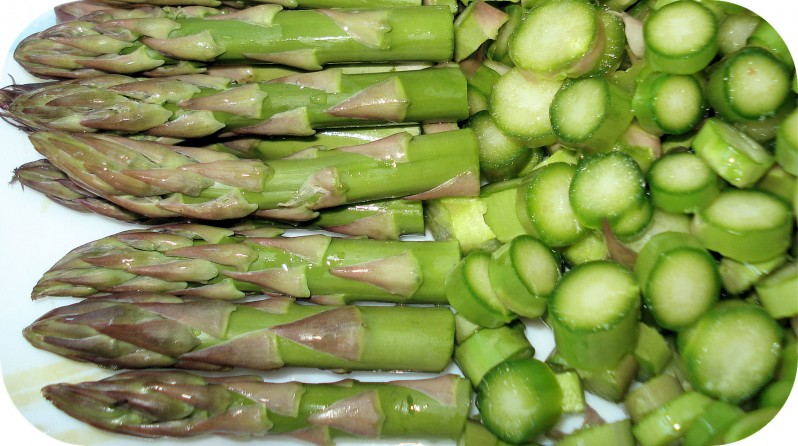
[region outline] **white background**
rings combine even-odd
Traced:
[[[0,243],[0,282],[3,286],[2,305],[0,309],[0,340],[5,336],[20,336],[17,327],[27,325],[31,320],[19,321],[20,314],[14,311],[15,303],[28,299],[28,291],[32,286],[27,276],[40,277],[42,264],[52,263],[61,255],[77,245],[72,240],[90,241],[104,234],[93,234],[86,228],[76,228],[75,238],[67,237],[59,230],[58,221],[25,220],[24,213],[28,210],[17,205],[11,196],[19,193],[19,185],[5,185],[11,178],[11,172],[3,169],[0,173]],[[37,18],[54,6],[68,0],[4,0],[0,12],[0,55],[9,54],[17,37]],[[50,446],[64,444],[51,438],[37,429],[21,415],[9,398],[0,367],[0,444]],[[798,54],[798,2],[790,0],[733,0],[759,14],[773,25],[787,41],[794,55]],[[740,443],[745,446],[758,445],[778,446],[798,444],[798,396],[794,391],[786,406],[768,426],[751,438]],[[19,153],[32,152],[32,148],[21,138],[2,138],[0,142],[0,158],[21,159],[25,161],[39,158],[29,154],[20,157]],[[25,195],[38,207],[47,206],[37,194],[29,191]],[[60,254],[46,260],[38,258],[46,244],[50,252]],[[106,234],[117,232],[115,224],[99,223]],[[58,211],[47,210],[41,214],[53,217],[63,215]],[[80,216],[88,219],[91,227],[98,221],[90,216]],[[11,79],[1,79],[0,87],[10,84]],[[24,359],[29,353],[21,350],[17,356]],[[13,364],[0,364],[8,370],[13,368]],[[29,274],[26,269],[30,267],[37,270]],[[5,72],[4,66],[0,66],[0,72]],[[0,64],[5,60],[0,56]]]

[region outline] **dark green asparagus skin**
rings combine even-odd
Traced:
[[[82,187],[128,210],[153,218],[187,217],[202,220],[223,220],[253,216],[292,221],[306,221],[317,218],[321,209],[391,198],[419,200],[448,196],[476,196],[479,187],[478,160],[475,137],[469,129],[415,136],[400,133],[369,143],[326,150],[313,147],[284,159],[266,161],[238,158],[231,154],[209,149],[173,146],[110,135],[73,134],[57,132],[37,132],[29,136],[37,150]]]
[[[108,431],[143,437],[189,437],[208,434],[263,435],[288,435],[321,446],[334,444],[336,438],[341,437],[418,439],[423,438],[440,438],[457,439],[464,429],[470,405],[472,392],[467,381],[458,376],[450,374],[433,378],[382,382],[366,382],[349,379],[333,383],[311,384],[296,382],[271,383],[254,376],[204,377],[184,372],[151,372],[136,371],[118,374],[100,381],[75,384],[55,384],[43,388],[43,395],[60,409],[79,420]]]
[[[301,228],[308,229],[321,229],[353,236],[364,236],[375,239],[398,239],[401,235],[420,234],[424,232],[424,221],[423,206],[420,201],[395,199],[383,200],[327,209],[322,212],[315,218],[300,225],[260,219],[250,221],[253,226],[280,229]],[[22,165],[14,171],[14,180],[25,186],[44,194],[50,199],[68,208],[84,213],[93,213],[117,220],[142,224],[164,224],[169,222],[155,219],[130,211],[96,195],[75,183],[47,160],[39,160]]]
[[[212,135],[284,135],[307,136],[322,128],[359,127],[404,123],[460,121],[468,116],[465,75],[455,66],[451,67],[381,73],[346,74],[337,68],[285,77],[270,81],[238,85],[226,78],[201,75],[148,79],[111,75],[53,83],[11,86],[0,90],[0,109],[5,117],[28,129],[79,132],[111,132],[177,138],[200,138]]]
[[[46,272],[32,291],[33,299],[48,296],[98,297],[105,293],[132,292],[167,292],[175,295],[222,299],[239,299],[250,293],[276,293],[298,297],[311,297],[314,302],[340,304],[360,300],[412,303],[447,304],[443,284],[447,273],[460,259],[459,249],[456,242],[419,241],[415,242],[341,238],[318,234],[294,237],[261,237],[259,233],[194,224],[164,225],[124,232],[94,241],[73,250]]]
[[[99,22],[78,20],[61,23],[25,39],[17,46],[14,55],[16,61],[32,74],[45,77],[81,78],[106,73],[130,74],[164,70],[177,74],[200,73],[210,63],[273,63],[309,70],[316,70],[333,63],[420,61],[444,62],[452,58],[454,42],[453,14],[448,7],[426,6],[356,9],[283,10],[280,5],[256,6],[232,13],[209,15],[203,18],[179,17],[150,17],[112,20]]]
[[[322,306],[296,304],[292,298],[276,297],[241,304],[204,300],[186,300],[169,295],[132,293],[82,301],[52,310],[24,329],[23,335],[33,346],[72,359],[115,368],[134,368],[173,367],[206,370],[221,370],[237,367],[270,370],[293,366],[341,370],[401,370],[425,372],[439,372],[449,365],[454,344],[454,316],[450,309],[443,307],[376,306]]]

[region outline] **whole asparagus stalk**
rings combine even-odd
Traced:
[[[450,309],[443,307],[374,306],[322,306],[297,304],[291,298],[277,297],[239,304],[205,300],[184,300],[170,295],[133,293],[98,299],[89,299],[52,310],[23,330],[23,335],[33,346],[72,359],[108,367],[133,369],[171,367],[205,370],[221,370],[237,367],[270,370],[293,366],[331,369],[339,371],[364,370],[400,370],[426,372],[439,372],[449,365],[454,343],[454,316]]]
[[[285,7],[296,8],[312,8],[327,7],[331,8],[397,6],[409,6],[422,4],[421,0],[94,0],[102,3],[126,5],[144,5],[183,6],[194,5],[214,7],[224,5],[242,8],[262,4],[278,4]]]
[[[419,70],[377,73],[345,74],[337,68],[285,77],[270,81],[239,85],[226,78],[197,75],[150,79],[113,75],[59,82],[9,86],[0,91],[0,107],[6,117],[29,129],[47,129],[74,132],[94,132],[101,131],[175,138],[200,138],[212,135],[279,135],[308,136],[323,128],[358,127],[404,123],[460,121],[468,116],[465,76],[457,66]]]
[[[222,299],[239,299],[250,293],[277,293],[297,297],[311,297],[314,302],[336,304],[366,300],[405,303],[447,304],[443,286],[446,274],[460,259],[457,242],[378,240],[334,237],[318,234],[293,237],[261,237],[259,233],[195,224],[165,225],[128,231],[106,237],[76,248],[59,261],[39,280],[32,293],[34,299],[46,296],[100,297],[105,293],[132,292],[167,292],[174,295]]]
[[[92,21],[114,19],[151,17],[166,17],[170,18],[187,17],[193,18],[230,12],[240,9],[261,4],[277,4],[285,8],[311,9],[316,8],[382,8],[404,6],[422,6],[422,0],[249,0],[127,0],[79,0],[58,5],[54,8],[57,24],[78,19]]]
[[[183,18],[203,18],[209,16],[233,12],[237,10],[227,7],[187,6],[182,7],[164,6],[158,6],[148,2],[134,8],[109,2],[103,3],[95,1],[81,0],[57,5],[54,9],[57,24],[78,20],[90,22],[103,22],[113,20],[154,17],[159,17],[172,19]]]
[[[403,235],[420,234],[424,232],[424,220],[423,207],[420,201],[394,199],[377,201],[326,209],[315,218],[300,225],[261,219],[249,221],[252,226],[279,229],[301,228],[306,229],[321,229],[353,236],[363,236],[375,239],[397,239]],[[38,191],[62,206],[84,213],[93,213],[117,220],[141,224],[164,224],[169,222],[155,219],[130,211],[96,195],[75,183],[47,160],[39,160],[22,165],[14,170],[13,181],[21,183],[25,187]]]
[[[263,435],[287,435],[321,446],[333,444],[336,437],[349,436],[364,438],[440,438],[457,439],[464,430],[471,399],[471,390],[468,382],[459,376],[448,374],[433,378],[380,382],[366,382],[349,379],[332,383],[310,384],[295,382],[265,382],[258,376],[204,377],[186,372],[152,372],[134,371],[114,375],[99,381],[74,384],[56,384],[45,387],[42,392],[55,406],[77,419],[104,430],[142,437],[189,437],[208,434]]]
[[[85,77],[105,73],[129,74],[172,69],[177,64],[183,73],[198,73],[211,62],[241,63],[246,62],[273,63],[309,70],[318,70],[331,63],[406,61],[448,61],[452,58],[454,44],[453,15],[447,7],[427,6],[397,7],[393,8],[285,10],[279,5],[261,5],[231,13],[192,17],[146,17],[95,22],[78,20],[61,23],[24,39],[13,53],[16,61],[32,74],[45,77]]]
[[[369,143],[326,150],[311,148],[284,159],[266,161],[237,158],[233,155],[209,149],[171,146],[111,135],[81,135],[57,132],[37,132],[29,136],[37,150],[79,185],[124,208],[152,218],[187,217],[202,220],[220,220],[254,216],[306,222],[319,216],[318,210],[344,205],[398,197],[417,200],[448,196],[476,195],[479,187],[478,160],[475,138],[469,129],[414,136],[400,133]]]

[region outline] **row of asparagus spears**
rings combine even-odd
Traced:
[[[527,231],[516,210],[516,200],[495,197],[528,186],[513,179],[492,189],[480,187],[498,178],[481,163],[485,143],[471,119],[490,99],[489,88],[506,66],[482,58],[501,50],[501,29],[510,29],[534,3],[518,5],[390,0],[358,1],[336,0],[254,1],[234,0],[77,1],[56,8],[57,25],[22,40],[14,57],[28,72],[54,82],[10,86],[0,91],[2,116],[27,133],[35,150],[46,158],[17,168],[13,179],[70,208],[146,226],[92,241],[71,251],[48,270],[34,287],[30,297],[68,296],[86,299],[48,312],[23,331],[30,344],[68,358],[117,369],[182,368],[200,372],[132,370],[95,382],[47,385],[43,395],[68,414],[102,429],[144,437],[191,436],[212,433],[249,435],[284,434],[315,444],[331,444],[339,436],[374,438],[443,437],[466,445],[523,444],[558,435],[554,426],[564,413],[588,413],[581,386],[607,399],[621,402],[636,374],[642,381],[664,372],[664,361],[654,364],[643,340],[613,368],[597,370],[575,369],[556,355],[545,365],[532,358],[536,352],[517,323],[480,327],[451,298],[453,275],[462,273],[469,251],[492,251]],[[469,419],[475,390],[478,410],[492,390],[484,376],[501,374],[513,362],[544,369],[546,404],[522,436],[507,434],[486,411],[481,424]],[[373,383],[348,380],[327,384],[265,383],[261,376],[205,376],[238,367],[267,372],[285,367],[323,368],[335,371],[378,370],[441,373],[454,357],[464,376],[446,374],[429,379]],[[606,227],[583,238],[579,246],[557,246],[550,258],[573,265],[601,257],[631,267],[638,247],[623,246]],[[565,444],[604,444],[590,427],[562,440]],[[606,1],[601,6],[615,10],[633,27],[632,2]],[[607,423],[616,443],[632,441],[629,425]],[[515,170],[519,176],[536,167],[536,148],[527,151],[527,166]],[[436,240],[406,241],[403,236],[429,231]],[[544,314],[549,292],[541,292],[536,309]],[[291,228],[327,230],[309,235],[292,235]],[[658,332],[662,344],[666,360],[674,355]],[[519,408],[513,418],[541,408]],[[548,158],[567,157],[571,150],[563,149]],[[392,305],[359,305],[364,300]]]
[[[338,372],[380,370],[436,373],[435,378],[371,382],[348,380],[325,384],[264,382],[258,375],[209,376],[179,371],[128,371],[94,383],[47,385],[43,396],[69,415],[99,428],[142,437],[191,436],[206,434],[285,435],[317,445],[332,444],[340,436],[371,438],[449,438],[476,444],[496,437],[470,418],[474,384],[458,375],[439,374],[450,365],[455,343],[455,318],[443,292],[445,275],[461,257],[456,241],[400,241],[402,235],[424,235],[424,200],[479,194],[480,178],[476,139],[471,130],[456,127],[469,114],[466,74],[450,62],[454,49],[453,10],[410,0],[305,0],[281,2],[200,0],[196,1],[73,2],[56,7],[57,25],[22,41],[14,57],[30,73],[56,82],[9,86],[1,92],[3,116],[28,133],[34,148],[45,158],[16,168],[13,180],[69,208],[151,227],[129,231],[87,244],[57,263],[33,291],[33,299],[57,295],[89,298],[51,311],[23,331],[33,346],[73,359],[115,369],[178,368],[217,373],[239,367],[263,372],[288,367],[324,368]],[[321,229],[353,238],[319,234],[285,237],[294,228]],[[402,305],[352,305],[360,301],[383,301]]]

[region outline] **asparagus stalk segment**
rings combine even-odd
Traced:
[[[327,64],[342,63],[403,61],[446,61],[452,58],[454,43],[453,15],[447,7],[405,7],[354,9],[283,10],[282,6],[271,4],[257,6],[230,13],[194,18],[186,16],[129,18],[96,22],[80,20],[65,22],[28,37],[16,49],[15,58],[26,70],[38,76],[77,78],[106,73],[130,74],[151,71],[170,70],[182,61],[188,72],[202,72],[210,62],[238,63],[255,62],[280,64],[308,70],[318,70]]]
[[[208,434],[263,435],[287,435],[319,445],[330,445],[339,436],[371,438],[443,438],[456,439],[465,428],[472,393],[468,381],[458,376],[449,374],[433,378],[382,382],[366,382],[349,379],[332,383],[309,384],[298,382],[265,382],[254,376],[205,377],[185,372],[151,372],[135,371],[117,374],[103,380],[76,384],[56,384],[45,387],[42,392],[54,405],[68,414],[101,429],[141,437],[189,437]]]
[[[369,306],[322,306],[297,304],[292,298],[278,297],[238,304],[205,300],[187,300],[168,295],[149,293],[124,293],[111,297],[86,300],[53,310],[40,318],[24,330],[23,335],[33,346],[72,359],[115,368],[134,368],[173,367],[204,370],[223,370],[235,367],[269,370],[292,366],[321,368],[345,371],[354,370],[398,370],[439,372],[449,365],[454,343],[454,318],[450,309],[441,307]]]
[[[271,137],[267,138],[247,137],[213,139],[202,147],[222,152],[230,153],[240,158],[268,160],[285,158],[312,147],[324,150],[360,144],[375,141],[399,133],[405,132],[414,136],[421,133],[421,126],[411,125],[388,126],[368,128],[350,128],[321,130],[310,136],[290,137]],[[188,144],[196,147],[201,144]],[[193,139],[186,142],[191,143]]]
[[[212,135],[283,135],[308,136],[323,128],[358,127],[403,123],[458,121],[468,117],[466,78],[458,67],[443,67],[409,71],[348,74],[337,68],[279,78],[272,81],[238,85],[226,78],[201,75],[148,79],[111,75],[60,82],[7,87],[0,91],[0,107],[8,118],[29,129],[86,132],[144,133],[148,135],[175,138],[199,138]]]
[[[58,5],[54,8],[57,23],[79,20],[92,21],[105,21],[114,19],[153,17],[184,18],[201,18],[206,16],[232,12],[244,8],[261,4],[275,4],[287,9],[342,8],[369,8],[421,6],[421,0],[250,0],[105,0],[80,0]]]
[[[172,19],[185,18],[200,18],[233,12],[237,9],[224,6],[213,7],[200,5],[191,5],[179,7],[164,5],[157,5],[150,0],[135,7],[127,7],[116,2],[100,3],[95,1],[81,0],[57,5],[54,9],[57,24],[73,21],[101,22],[113,20],[152,17],[163,17]]]
[[[139,5],[186,6],[193,5],[215,7],[222,5],[233,7],[242,8],[262,4],[278,4],[285,7],[314,8],[325,7],[333,7],[342,8],[360,6],[405,6],[420,5],[423,3],[418,0],[92,0],[102,3],[126,5],[127,4],[134,6]]]
[[[245,159],[211,149],[180,147],[110,135],[81,135],[56,132],[36,132],[29,137],[37,150],[82,187],[128,210],[154,218],[188,217],[203,220],[215,220],[239,218],[251,215],[290,221],[307,221],[318,217],[320,209],[390,198],[421,200],[444,196],[466,196],[479,194],[478,158],[475,138],[469,130],[456,130],[443,133],[413,136],[407,133],[399,133],[372,142],[328,150],[312,147],[283,159],[266,161]]]
[[[398,239],[403,235],[424,233],[424,215],[422,202],[399,199],[389,199],[356,204],[322,210],[316,218],[302,223],[260,219],[250,220],[247,224],[259,228],[269,228],[274,230],[296,228],[317,228],[353,236],[364,236],[374,239]],[[93,213],[117,220],[134,223],[147,224],[164,224],[169,222],[151,218],[145,215],[128,210],[81,187],[46,160],[39,160],[22,165],[15,170],[13,181],[17,181],[24,186],[42,193],[52,200],[68,208],[85,213]],[[183,220],[179,219],[174,221],[178,223]],[[235,222],[237,227],[242,223]]]
[[[18,182],[25,187],[38,191],[57,203],[70,209],[84,213],[94,213],[117,220],[135,223],[146,223],[150,218],[127,210],[90,192],[69,179],[63,172],[56,168],[48,161],[44,159],[27,163],[15,169],[13,181]]]
[[[349,239],[318,234],[293,237],[262,237],[229,229],[193,224],[156,226],[148,229],[126,231],[78,247],[58,262],[39,280],[32,293],[34,299],[46,296],[96,297],[105,293],[131,292],[168,292],[172,294],[220,299],[239,299],[250,293],[274,293],[300,297],[312,297],[312,301],[337,304],[358,300],[372,300],[389,302],[447,304],[443,283],[447,273],[460,259],[458,243],[430,241],[406,242],[387,240]]]

